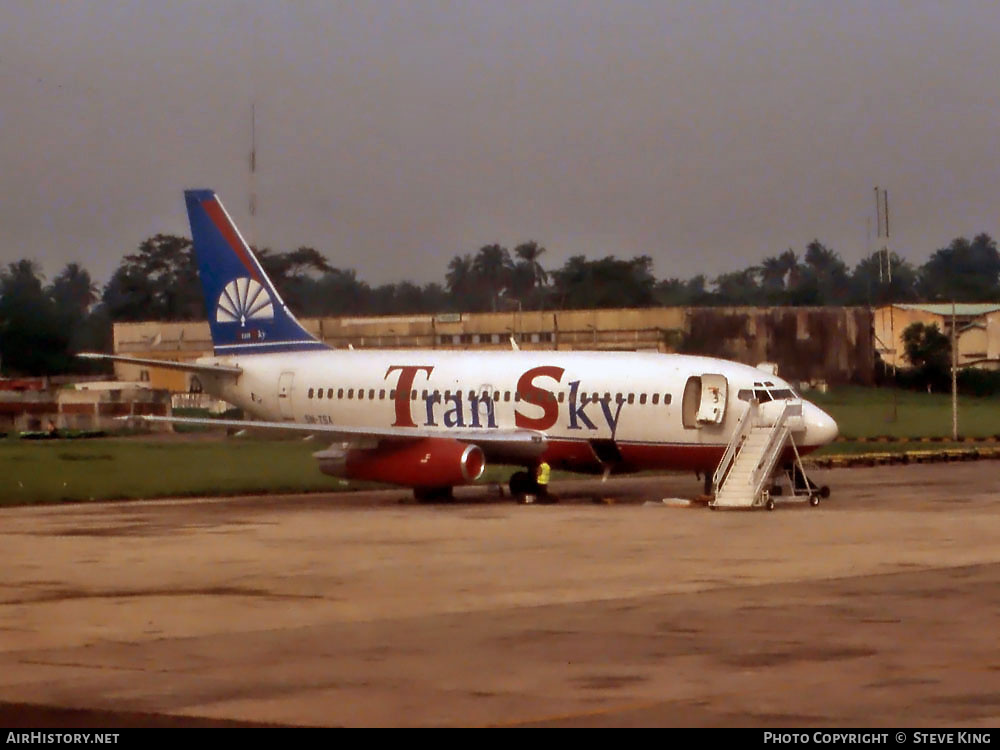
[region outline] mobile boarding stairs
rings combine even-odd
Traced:
[[[769,402],[773,406],[763,411],[757,399],[751,399],[749,407],[741,419],[713,476],[714,499],[708,503],[710,508],[750,509],[763,507],[770,511],[774,509],[774,496],[784,494],[782,485],[787,480],[791,498],[809,502],[813,506],[818,505],[820,498],[829,495],[828,487],[820,488],[807,477],[793,435],[804,431],[801,400],[789,400],[782,403],[781,411],[775,417],[775,407],[781,402]],[[778,464],[789,445],[792,449],[794,461],[783,466]]]

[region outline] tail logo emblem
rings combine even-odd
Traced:
[[[270,295],[262,285],[257,281],[248,277],[239,277],[229,282],[225,287],[219,297],[216,313],[216,321],[222,323],[239,322],[242,328],[248,320],[273,319],[274,315],[274,309]]]

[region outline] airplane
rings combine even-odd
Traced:
[[[446,499],[455,486],[473,483],[481,477],[488,461],[521,468],[508,479],[512,496],[523,498],[538,490],[534,471],[543,460],[555,469],[596,474],[681,469],[705,473],[706,482],[723,455],[736,426],[752,401],[766,411],[793,399],[802,403],[802,418],[794,441],[801,455],[832,441],[839,431],[834,420],[817,406],[800,398],[789,383],[760,369],[723,359],[656,352],[371,350],[330,348],[307,331],[288,308],[213,190],[185,190],[185,198],[213,344],[213,355],[186,363],[92,353],[83,356],[197,373],[205,391],[241,409],[248,419],[232,420],[146,416],[144,420],[309,434],[332,440],[331,446],[314,454],[321,472],[346,479],[373,480],[412,488],[418,500]]]

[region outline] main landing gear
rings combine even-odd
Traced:
[[[528,504],[532,503],[545,504],[557,502],[548,491],[547,487],[543,487],[538,484],[533,474],[526,471],[518,471],[513,474],[509,481],[510,493],[517,503]]]

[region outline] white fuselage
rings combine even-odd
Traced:
[[[205,362],[238,365],[244,373],[235,380],[205,376],[204,388],[259,419],[334,426],[418,429],[445,436],[465,428],[501,430],[529,429],[544,433],[549,446],[545,457],[552,465],[582,471],[598,470],[610,450],[625,471],[652,468],[713,468],[754,391],[760,401],[798,399],[783,380],[756,368],[724,360],[687,355],[620,352],[374,350],[335,350],[205,358]],[[836,423],[816,406],[803,401],[803,426],[795,440],[805,451],[827,443],[837,435]]]

